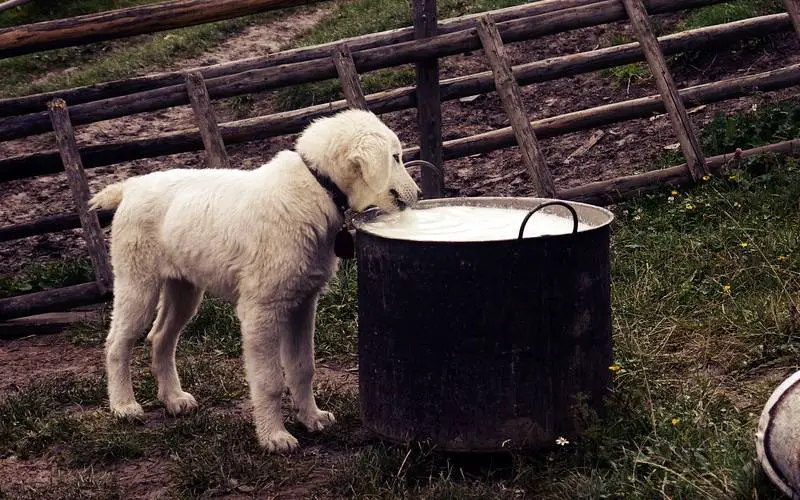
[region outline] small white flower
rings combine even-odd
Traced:
[[[751,109],[753,112],[757,111],[757,106],[758,108],[757,104],[753,104],[751,108]]]
[[[674,196],[669,196],[667,199],[668,203],[673,203],[675,199]]]
[[[633,217],[633,220],[637,221],[641,219],[642,218],[638,215],[637,215]]]
[[[566,438],[562,437],[560,437],[556,439],[556,444],[561,445],[559,446],[564,446],[568,444],[569,444],[569,442]]]

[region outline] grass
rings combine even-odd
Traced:
[[[737,0],[739,1],[721,3],[690,10],[679,20],[671,31],[673,33],[721,24],[785,11],[781,0]],[[606,69],[601,71],[601,75],[611,79],[619,86],[629,89],[632,84],[651,79],[651,74],[646,62],[637,62]],[[667,57],[668,62],[674,65],[693,62],[699,58],[701,51],[692,50]],[[611,34],[610,46],[615,46],[635,41],[619,32]],[[749,39],[736,42],[740,48],[752,48],[757,46],[761,41]],[[654,31],[657,37],[666,34],[661,24],[654,17]]]
[[[302,496],[377,498],[781,498],[754,462],[754,431],[761,408],[775,386],[798,365],[800,325],[794,314],[800,291],[800,169],[795,158],[769,155],[743,162],[737,169],[688,190],[661,192],[617,206],[612,243],[615,376],[604,419],[564,446],[542,454],[464,457],[445,455],[424,445],[402,446],[375,441],[361,433],[356,396],[325,384],[318,388],[319,406],[335,411],[339,424],[328,433],[308,434],[290,416],[287,424],[309,454],[291,457],[273,457],[258,450],[248,414],[235,409],[247,392],[241,371],[236,320],[229,305],[209,299],[186,332],[178,363],[184,386],[198,397],[202,409],[193,415],[172,420],[160,414],[145,348],[139,348],[135,367],[137,396],[156,417],[141,425],[114,422],[104,409],[103,377],[44,380],[6,397],[0,404],[0,456],[14,455],[32,460],[53,455],[60,466],[84,474],[87,483],[53,486],[60,492],[83,488],[102,493],[112,484],[88,473],[147,459],[163,462],[171,495],[193,497],[228,493],[250,495],[304,487]],[[719,117],[702,133],[707,155],[798,135],[800,116],[795,101],[766,105],[730,118]],[[350,364],[356,358],[356,269],[346,262],[320,305],[317,329],[317,357]]]
[[[93,279],[93,273],[90,261],[86,258],[77,260],[71,259],[62,259],[39,264],[32,264],[19,271],[15,276],[0,276],[0,298],[6,297],[77,284],[84,283]]]
[[[727,23],[759,16],[776,13],[786,12],[781,0],[736,0],[736,1],[721,3],[692,10],[680,21],[681,30],[697,28]]]
[[[192,415],[171,420],[160,413],[145,347],[139,346],[134,370],[137,396],[149,413],[146,423],[116,423],[105,410],[105,380],[100,376],[46,378],[0,398],[0,458],[15,456],[22,460],[52,460],[72,477],[22,492],[0,483],[0,497],[121,497],[126,486],[104,476],[103,471],[152,459],[166,473],[170,496],[193,498],[227,494],[262,496],[298,487],[305,488],[296,496],[387,498],[781,498],[754,462],[754,431],[761,407],[778,383],[798,366],[800,325],[795,315],[800,289],[800,166],[795,158],[771,154],[745,161],[734,170],[688,190],[664,191],[617,206],[612,243],[615,376],[604,419],[584,435],[550,452],[527,455],[464,457],[445,455],[424,445],[400,446],[375,441],[361,434],[357,397],[327,384],[317,388],[319,406],[335,411],[339,425],[322,434],[307,433],[289,416],[287,426],[300,440],[306,454],[290,457],[265,455],[257,446],[249,415],[236,406],[247,395],[241,369],[238,324],[231,306],[209,298],[184,333],[178,363],[184,387],[196,395],[202,408]],[[733,117],[718,116],[701,134],[707,156],[800,136],[800,104],[796,101],[765,105]],[[356,268],[345,262],[317,309],[316,358],[349,365],[355,361],[357,323]],[[0,296],[85,280],[88,264],[63,262],[27,269],[17,277],[0,280]],[[407,24],[405,18],[363,15],[384,8],[393,16],[407,7],[397,2],[347,3],[354,25],[327,23],[307,43],[325,41],[327,29],[373,30],[382,23]],[[333,98],[337,90],[309,86],[288,97],[286,107]],[[105,323],[83,329],[75,341],[83,346],[101,346]],[[467,10],[500,6],[454,6]]]
[[[652,77],[646,62],[638,62],[636,63],[631,63],[602,70],[600,74],[605,77],[612,79],[619,87],[625,86],[628,90],[632,84],[636,82],[649,80]],[[633,40],[622,34],[618,33],[612,36],[610,46],[616,46],[631,43]]]
[[[308,34],[297,42],[295,46],[305,46],[330,42],[344,38],[409,26],[413,24],[410,2],[397,0],[357,0],[340,4],[325,22],[320,23]],[[343,99],[343,95],[338,79],[284,88],[276,92],[276,109],[281,112]],[[360,75],[362,87],[365,94],[373,93],[413,84],[415,80],[413,66],[405,65],[395,68],[387,68]],[[462,0],[445,0],[437,3],[438,16],[441,20],[462,15],[507,7],[525,3],[521,0],[481,0],[473,2],[466,2]]]

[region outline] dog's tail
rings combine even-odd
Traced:
[[[89,209],[110,209],[118,207],[123,198],[123,182],[119,182],[107,186],[89,200]]]

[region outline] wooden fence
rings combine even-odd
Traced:
[[[800,139],[705,159],[684,107],[717,102],[758,92],[778,90],[800,84],[800,64],[678,90],[666,66],[664,56],[688,50],[699,50],[725,42],[797,29],[800,0],[784,0],[788,12],[693,30],[657,38],[652,31],[648,15],[714,4],[721,0],[547,0],[516,7],[436,22],[435,0],[415,0],[414,9],[415,26],[234,62],[22,97],[0,100],[0,141],[56,130],[59,149],[0,160],[0,182],[67,171],[78,214],[65,214],[0,228],[0,242],[82,226],[89,246],[97,282],[0,299],[0,319],[26,316],[105,300],[111,295],[104,245],[97,245],[97,234],[112,218],[112,211],[88,212],[84,204],[88,195],[83,168],[111,165],[131,160],[205,149],[210,165],[229,166],[225,145],[298,132],[314,119],[351,106],[383,113],[416,107],[419,111],[420,146],[406,149],[406,159],[423,158],[441,167],[441,161],[518,145],[537,195],[606,205],[661,186],[687,184],[736,160],[766,151],[800,153]],[[666,111],[676,132],[687,163],[653,172],[617,178],[559,191],[555,185],[537,140],[646,116]],[[655,80],[660,94],[592,108],[531,122],[524,116],[518,87],[645,60]],[[339,77],[346,100],[297,110],[218,124],[210,105],[210,100]],[[628,19],[638,42],[510,66],[503,44]],[[144,138],[77,147],[71,126],[191,103],[199,128]],[[442,143],[440,102],[497,90],[512,126]],[[417,85],[363,96],[357,73],[408,63],[417,64]],[[492,71],[438,81],[438,58],[483,48]],[[441,194],[442,178],[422,172],[425,196]]]

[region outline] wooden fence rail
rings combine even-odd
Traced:
[[[355,51],[347,44],[330,45],[324,58],[255,69],[207,80],[201,71],[193,71],[184,83],[77,105],[67,114],[64,102],[56,99],[49,110],[80,215],[46,217],[34,222],[0,228],[0,241],[82,226],[87,240],[97,245],[100,225],[108,225],[113,212],[104,211],[87,218],[85,202],[89,192],[81,166],[107,165],[133,159],[205,148],[213,165],[226,165],[225,143],[235,143],[298,131],[314,117],[333,113],[347,105],[383,113],[421,105],[439,90],[438,102],[497,89],[513,126],[442,143],[440,152],[433,153],[447,160],[515,145],[519,141],[539,193],[549,197],[583,201],[602,205],[620,201],[665,185],[680,185],[696,182],[701,174],[723,172],[732,161],[767,152],[800,153],[800,138],[705,159],[689,123],[684,106],[716,102],[753,93],[781,89],[800,83],[800,64],[678,90],[667,71],[663,55],[713,43],[789,29],[796,13],[769,16],[667,36],[655,39],[642,0],[544,0],[545,9],[530,17],[511,18],[497,25],[488,14],[464,29],[436,34],[420,30],[431,10],[422,7],[427,0],[417,0],[417,32],[429,37]],[[549,172],[536,140],[650,115],[667,110],[688,163],[656,171],[606,180],[559,191],[548,181]],[[656,77],[660,94],[573,112],[532,122],[525,116],[518,86],[642,60],[644,55]],[[218,125],[209,99],[339,76],[347,101]],[[510,68],[502,44],[623,19],[629,17],[642,47],[638,43],[553,58]],[[71,131],[72,122],[87,123],[146,110],[158,109],[191,102],[201,131],[191,130],[131,141],[89,146],[79,151]],[[418,86],[425,81],[427,91],[410,87],[364,96],[360,86],[358,72],[410,62],[429,61],[483,46],[493,71],[440,81],[418,71]],[[103,301],[109,298],[109,271],[102,251],[91,254],[98,281],[0,300],[0,320]],[[60,172],[62,162],[53,151],[0,160],[0,181]],[[0,138],[21,137],[46,130],[41,123],[42,113],[0,119]],[[708,0],[649,0],[649,14],[714,3]],[[404,152],[407,159],[431,154],[431,142],[421,141],[424,149],[410,147]],[[797,0],[784,0],[789,8],[797,8]],[[433,113],[420,121],[440,119]],[[382,43],[380,36],[367,43]]]
[[[538,138],[547,138],[637,118],[642,118],[666,111],[659,95],[646,97],[597,107],[530,122]],[[786,68],[682,89],[679,93],[685,104],[691,106],[712,103],[747,95],[755,91],[774,91],[800,84],[800,63]],[[479,153],[484,153],[516,145],[516,139],[512,129],[507,127],[482,134],[443,142],[443,155],[445,159],[456,159]],[[65,215],[45,217],[37,221],[0,228],[0,242],[79,227],[78,220],[74,215]],[[418,158],[418,148],[412,147],[404,150],[404,157],[409,160]],[[110,212],[101,212],[101,222],[110,223]]]
[[[559,191],[557,198],[601,205],[606,205],[626,200],[638,195],[668,186],[684,186],[694,182],[686,163],[680,165],[637,175],[619,177],[614,179],[596,182],[574,188]],[[0,321],[12,318],[63,310],[72,307],[103,302],[110,298],[110,294],[102,292],[96,283],[87,283],[79,285],[18,296],[0,300]],[[800,140],[792,140],[747,150],[706,158],[706,164],[712,174],[720,174],[732,160],[741,159],[765,153],[782,153],[800,155]]]
[[[169,86],[178,85],[183,82],[184,71],[158,73],[144,76],[18,97],[0,99],[0,116],[10,116],[42,111],[46,107],[47,103],[58,96],[73,105]],[[340,43],[346,43],[351,52],[408,41],[414,39],[414,28],[408,27],[399,29],[364,35],[323,44],[289,50],[257,57],[191,69],[190,71],[198,71],[207,79],[285,64],[327,58],[334,46]],[[551,12],[559,10],[591,4],[598,0],[540,0],[538,2],[492,11],[495,20],[499,22]],[[473,26],[476,14],[444,20],[440,23],[438,33],[448,33],[463,30]]]
[[[210,97],[214,99],[239,95],[334,78],[338,76],[333,61],[328,56],[324,59],[293,63],[209,79],[206,83]],[[410,63],[429,58],[443,57],[481,48],[481,43],[474,28],[355,52],[353,58],[357,71],[365,72]],[[497,25],[505,44],[625,19],[625,10],[618,0],[605,0],[587,5],[519,19],[513,19]],[[182,84],[71,106],[71,117],[75,125],[91,123],[133,114],[189,104],[186,87]],[[31,114],[0,119],[0,141],[23,137],[52,130],[46,112]],[[650,12],[670,12],[694,6],[714,3],[714,0],[649,0]]]
[[[599,50],[552,58],[513,67],[518,84],[524,85],[541,82],[643,60],[643,55],[636,42]],[[81,151],[85,167],[105,166],[132,160],[198,150],[203,148],[198,132],[186,130],[147,138],[82,147]],[[792,30],[792,25],[788,14],[776,14],[752,19],[688,31],[659,38],[663,53],[672,54],[686,50],[696,50],[740,38]],[[298,110],[220,124],[221,134],[227,145],[301,131],[313,119],[346,108],[345,100],[329,104],[314,106]],[[61,172],[62,167],[57,151],[46,151],[0,160],[0,182]],[[440,97],[444,101],[492,91],[496,88],[490,71],[440,81]],[[377,114],[412,108],[416,105],[415,87],[406,87],[366,96],[369,108]],[[776,89],[795,84],[782,73],[766,78],[766,83]],[[754,85],[751,77],[745,77],[745,84]],[[742,94],[725,94],[721,98],[731,98]]]
[[[314,3],[320,0],[176,0],[168,2],[128,8],[7,28],[0,30],[0,59],[28,53],[150,33],[238,17],[261,12]]]

